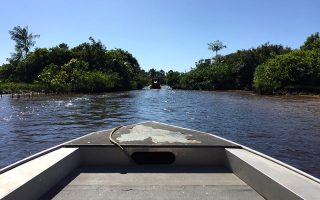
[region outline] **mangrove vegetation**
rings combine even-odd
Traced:
[[[197,61],[194,68],[187,72],[183,73],[171,70],[167,72],[152,68],[147,72],[141,69],[137,59],[130,53],[119,48],[113,49],[107,49],[105,45],[90,36],[89,41],[70,48],[65,42],[50,48],[36,48],[32,51],[36,38],[41,36],[29,32],[28,27],[16,26],[9,33],[15,44],[15,51],[0,68],[0,91],[18,91],[22,90],[33,91],[39,91],[47,93],[90,93],[140,89],[148,85],[155,80],[161,84],[166,84],[175,89],[200,90],[251,90],[263,94],[270,94],[292,92],[320,93],[320,38],[319,33],[311,34],[299,49],[292,49],[279,44],[266,43],[254,48],[240,50],[223,56],[218,52],[228,46],[217,40],[208,44],[208,49],[213,51],[214,57]]]
[[[189,72],[183,73],[171,70],[166,74],[167,84],[173,88],[196,90],[251,90],[263,94],[269,94],[293,92],[320,93],[320,40],[319,33],[315,33],[308,37],[303,45],[298,49],[293,49],[277,44],[266,43],[254,48],[242,50],[223,56],[219,55],[218,51],[226,47],[219,40],[208,44],[210,50],[213,50],[216,54],[214,58],[200,60]]]
[[[136,58],[130,53],[121,49],[113,49],[109,50],[100,42],[91,37],[89,38],[89,42],[85,42],[70,49],[67,44],[63,43],[51,48],[37,48],[33,51],[29,51],[35,43],[34,39],[40,36],[28,32],[28,27],[23,27],[18,26],[9,32],[16,44],[15,51],[9,59],[7,64],[3,64],[0,68],[0,90],[8,90],[15,91],[19,90],[40,91],[51,93],[82,92],[89,93],[137,89],[140,89],[149,83],[147,73],[142,70]]]

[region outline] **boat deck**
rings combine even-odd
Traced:
[[[145,122],[140,124],[124,126],[114,131],[113,137],[115,141],[124,146],[132,146],[155,147],[153,146],[162,147],[205,147],[228,148],[242,148],[236,144],[217,137],[207,133],[202,132],[168,125],[159,123],[151,122]],[[70,147],[93,146],[115,146],[110,142],[109,137],[111,130],[105,131],[100,131],[72,141],[64,145]]]
[[[263,199],[259,194],[235,175],[224,168],[210,167],[176,167],[147,165],[145,166],[134,166],[94,167],[83,167],[78,169],[60,183],[43,198],[44,199],[99,199],[183,199],[235,199],[240,200],[259,199]]]

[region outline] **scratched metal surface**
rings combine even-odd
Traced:
[[[199,146],[222,147],[240,147],[235,144],[219,138],[212,135],[196,131],[154,122],[146,122],[141,124],[125,126],[120,128],[113,133],[112,138],[122,145],[133,146],[137,145],[148,146]],[[103,145],[110,146],[114,145],[110,142],[109,137],[111,130],[106,131],[98,132],[81,138],[71,142],[66,145],[72,146],[83,145],[89,146],[92,145]]]

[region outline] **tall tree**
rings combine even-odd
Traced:
[[[208,46],[208,49],[214,51],[215,53],[216,58],[218,54],[218,51],[222,50],[222,49],[227,47],[227,46],[223,44],[220,40],[216,40],[216,41],[209,43],[208,44],[209,48]]]
[[[41,36],[39,35],[34,35],[33,33],[29,33],[28,26],[23,27],[19,26],[15,26],[9,33],[11,35],[11,39],[15,41],[16,42],[15,49],[16,53],[13,54],[13,57],[18,60],[20,60],[26,57],[28,54],[30,50],[35,44],[35,39]]]

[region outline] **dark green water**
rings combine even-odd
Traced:
[[[296,167],[319,178],[320,172],[320,98],[302,97],[274,97],[258,96],[248,93],[224,92],[182,91],[163,89],[161,90],[146,90],[104,94],[100,95],[54,96],[42,96],[31,98],[23,97],[19,99],[12,99],[8,96],[3,96],[0,100],[0,168],[35,153],[58,144],[94,131],[112,128],[118,125],[122,125],[145,121],[153,120],[184,127],[213,133],[252,148]]]

